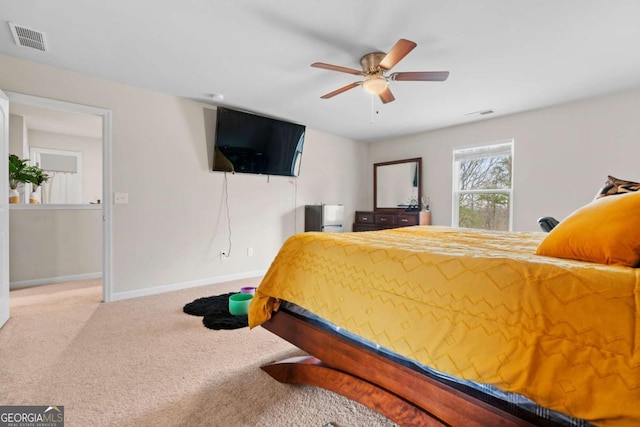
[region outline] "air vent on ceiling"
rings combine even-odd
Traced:
[[[17,45],[35,49],[42,51],[47,51],[48,49],[45,34],[42,32],[17,24],[9,22],[12,34]]]
[[[486,115],[493,114],[494,112],[493,110],[487,109],[489,110],[485,110],[477,111],[473,112],[464,114],[464,116],[479,115]]]

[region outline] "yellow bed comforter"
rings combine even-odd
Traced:
[[[465,379],[492,384],[504,390],[523,394],[543,406],[602,425],[640,426],[640,314],[640,269],[610,266],[538,256],[534,252],[544,233],[492,232],[428,226],[418,226],[374,232],[352,233],[304,233],[293,236],[285,242],[256,292],[249,311],[250,326],[255,327],[268,319],[279,299],[292,302],[348,330],[405,356],[446,373]]]

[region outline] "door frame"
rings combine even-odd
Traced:
[[[93,115],[102,117],[102,193],[103,235],[102,266],[103,302],[111,302],[113,293],[113,279],[112,204],[112,110],[53,99],[9,91],[4,91],[10,102],[36,107],[45,108],[74,113]],[[8,140],[6,142],[8,151]]]
[[[0,90],[0,158],[3,158],[0,168],[0,199],[0,302],[0,329],[6,323],[10,315],[9,295],[10,291],[9,274],[9,231],[8,162],[3,159],[8,159],[9,137],[9,102],[8,97],[4,92]]]

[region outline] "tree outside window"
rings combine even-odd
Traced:
[[[454,164],[453,225],[459,227],[511,231],[512,213],[513,140],[509,141],[469,148],[454,149]]]

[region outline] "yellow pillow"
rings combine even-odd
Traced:
[[[640,228],[638,224],[640,217],[640,192],[635,192],[611,197],[604,197],[596,200],[577,210],[552,229],[538,247],[536,253],[540,255],[594,262],[599,263],[635,267],[640,264]]]

